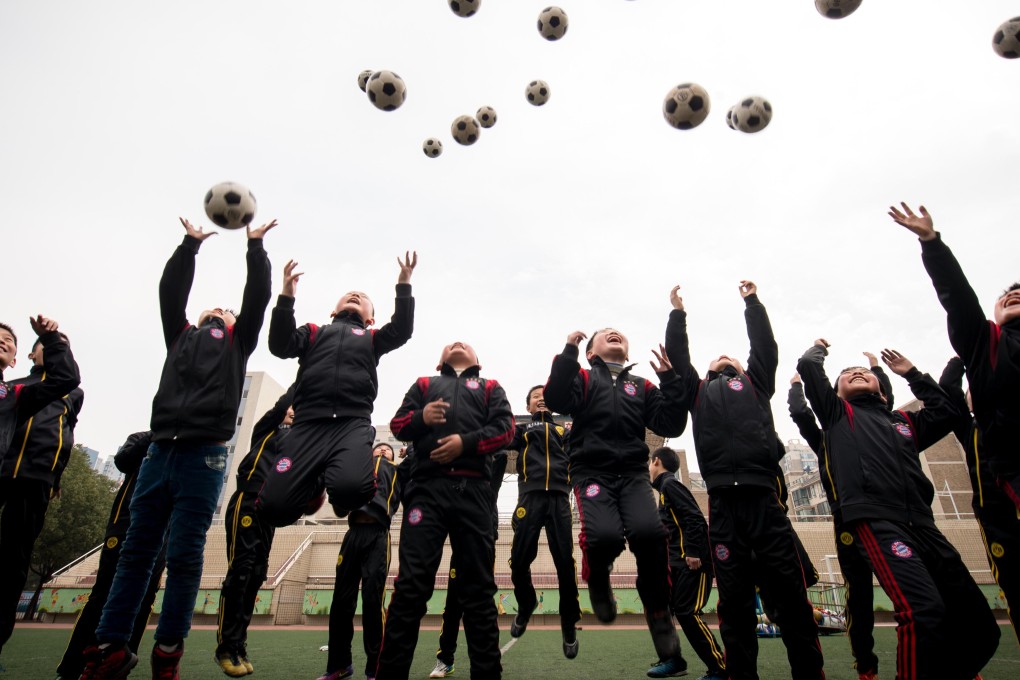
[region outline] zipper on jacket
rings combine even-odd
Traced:
[[[546,469],[545,490],[549,491],[550,467],[549,438],[549,423],[545,421],[545,443],[546,465]]]
[[[341,322],[341,326],[340,337],[336,353],[333,396],[334,400],[332,417],[337,418],[337,404],[336,400],[339,394],[340,372],[340,358],[346,334],[345,322]]]

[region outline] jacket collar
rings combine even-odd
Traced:
[[[667,471],[661,473],[652,481],[652,485],[655,490],[660,491],[665,482],[667,477],[672,475]]]
[[[608,364],[600,357],[596,355],[590,361],[592,368],[600,367],[608,372],[609,372]],[[622,375],[629,372],[637,363],[625,364],[619,374]]]
[[[856,407],[875,408],[879,408],[883,410],[889,410],[885,402],[882,400],[878,394],[872,393],[870,394],[858,395],[846,400],[852,405]]]
[[[333,317],[332,323],[345,322],[362,328],[366,327],[361,317],[357,313],[345,310]]]
[[[460,377],[464,378],[471,377],[479,377],[480,366],[475,365],[468,368],[461,372]],[[439,371],[441,375],[453,377],[457,377],[456,371],[449,364],[444,363]]]
[[[539,411],[532,415],[532,420],[536,422],[549,422],[551,423],[555,422],[552,413],[548,411]]]

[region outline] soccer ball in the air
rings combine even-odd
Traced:
[[[386,70],[373,73],[369,78],[366,89],[369,99],[378,109],[385,111],[392,111],[400,107],[406,99],[406,87],[404,81],[397,74]]]
[[[358,85],[362,92],[366,92],[367,83],[373,72],[370,68],[361,72],[358,77]]]
[[[726,117],[726,122],[729,128],[735,130],[737,129],[733,119],[734,110],[736,106],[730,108],[727,112]]]
[[[455,119],[451,126],[451,133],[454,139],[459,143],[466,146],[474,144],[480,135],[479,122],[469,115],[462,115]]]
[[[257,206],[255,196],[245,186],[232,182],[224,182],[216,185],[207,192],[204,201],[204,206],[206,214],[211,221],[218,226],[227,229],[239,229],[246,226],[253,220]]]
[[[494,126],[497,120],[497,115],[495,110],[489,106],[481,106],[476,113],[476,118],[479,124],[483,128],[490,128]]]
[[[537,22],[537,26],[538,30],[543,37],[550,41],[554,41],[563,37],[567,31],[568,27],[568,18],[566,13],[559,7],[552,6],[546,8],[541,12]]]
[[[860,7],[862,0],[815,0],[816,10],[824,16],[831,19],[841,19],[853,13]]]
[[[526,89],[526,97],[529,102],[536,106],[541,106],[547,102],[551,93],[548,84],[542,80],[537,80],[530,82]]]
[[[423,151],[426,156],[433,158],[440,156],[443,151],[443,146],[441,141],[436,138],[429,138],[423,142]]]
[[[667,94],[663,104],[663,114],[666,121],[675,128],[685,130],[693,128],[701,124],[708,115],[710,108],[710,99],[706,90],[698,84],[692,83],[683,83],[672,88]]]
[[[472,17],[477,11],[482,0],[448,0],[449,7],[458,17]]]
[[[745,133],[752,133],[757,132],[765,128],[771,120],[772,114],[771,104],[761,96],[752,96],[746,98],[731,109],[733,126]]]
[[[1020,57],[1020,17],[1014,17],[1001,25],[993,36],[993,47],[996,53],[1005,58],[1014,59]]]

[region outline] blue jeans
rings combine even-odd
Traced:
[[[131,636],[134,622],[165,535],[167,539],[167,577],[162,609],[155,635],[156,640],[171,643],[185,638],[190,628],[201,577],[205,542],[225,476],[226,446],[219,444],[164,441],[151,444],[139,472],[130,506],[131,524],[122,547],[116,575],[96,633],[99,643],[126,643]]]

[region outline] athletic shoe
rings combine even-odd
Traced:
[[[318,678],[317,680],[341,680],[352,677],[354,673],[353,665],[333,672],[326,673]]]
[[[254,673],[254,669],[253,665],[248,658],[246,648],[243,644],[238,651],[238,658],[241,663],[245,668],[248,674]]]
[[[530,616],[526,615],[522,612],[518,612],[515,616],[510,627],[510,635],[514,638],[520,638],[526,631]]]
[[[223,672],[228,676],[233,677],[242,677],[248,675],[249,672],[237,653],[230,649],[222,649],[215,652],[214,659]]]
[[[579,643],[576,637],[576,629],[572,624],[567,628],[561,629],[563,640],[563,650],[564,656],[568,659],[573,659],[577,657],[579,650]]]
[[[647,671],[647,677],[657,678],[678,677],[687,675],[687,663],[681,658],[676,657],[660,662]]]
[[[877,671],[867,671],[858,674],[859,680],[878,680]]]
[[[151,664],[153,680],[179,680],[179,667],[180,661],[183,655],[183,642],[177,644],[176,650],[170,651],[164,651],[158,642],[154,645],[151,657]]]
[[[80,680],[120,680],[127,677],[130,672],[138,663],[138,657],[125,645],[116,646],[112,645],[104,649],[94,646],[85,649],[83,653],[85,664]]]
[[[588,590],[593,612],[602,623],[610,623],[614,621],[617,615],[617,606],[610,582],[609,575],[612,567],[601,573],[590,572],[588,582]]]
[[[429,675],[429,678],[444,678],[453,674],[455,670],[453,663],[447,664],[442,661],[437,659],[436,665]]]

